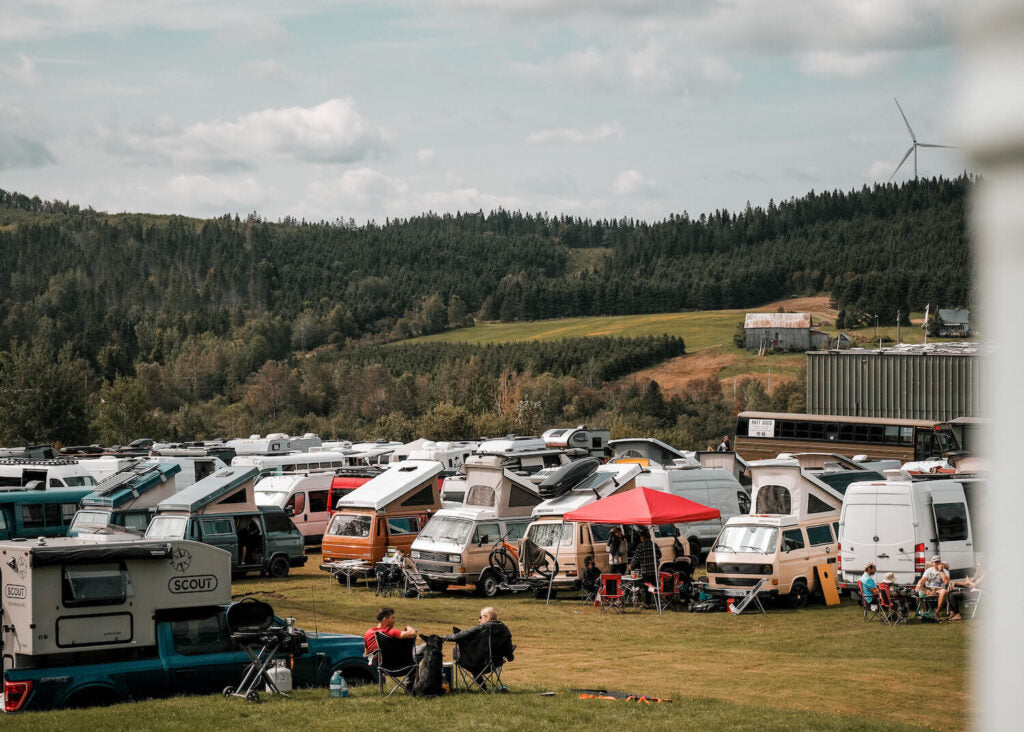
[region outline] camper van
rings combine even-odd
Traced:
[[[578,449],[586,451],[590,456],[605,459],[611,457],[613,450],[609,447],[610,431],[606,429],[590,429],[585,425],[580,425],[575,428],[557,428],[546,431],[541,435],[546,447],[561,449]]]
[[[643,465],[654,463],[661,465],[667,465],[678,459],[687,459],[688,455],[659,440],[651,438],[623,438],[609,441],[608,444],[613,451],[613,459],[620,462],[630,459],[634,460]]]
[[[607,573],[610,569],[606,547],[611,526],[563,521],[564,514],[578,509],[600,499],[634,488],[642,468],[634,463],[610,464],[598,466],[566,491],[537,505],[532,512],[532,521],[526,531],[525,537],[557,558],[558,573],[551,581],[552,596],[559,590],[579,589],[585,558],[593,555],[597,567]],[[658,531],[655,540],[661,548],[663,560],[670,561],[673,557],[671,532]]]
[[[328,500],[329,511],[332,516],[338,509],[338,502],[341,498],[384,472],[387,466],[371,466],[340,468],[335,470],[329,489]]]
[[[157,513],[146,530],[146,537],[152,539],[185,539],[207,543],[230,552],[233,572],[240,577],[253,570],[275,577],[285,577],[291,567],[305,564],[302,535],[282,509],[272,506],[258,506],[255,502],[253,485],[257,476],[256,468],[228,467],[161,501],[157,506]]]
[[[746,492],[732,473],[720,468],[705,468],[694,460],[675,460],[671,465],[661,466],[654,464],[647,468],[636,479],[636,486],[664,491],[719,510],[722,518],[707,521],[688,523],[681,526],[685,532],[688,554],[699,557],[712,546],[727,519],[742,514],[740,503],[742,499],[749,509],[749,500]]]
[[[11,489],[0,491],[0,539],[9,539],[43,537],[62,537],[66,536],[80,501],[93,490],[88,488],[56,488],[47,490]]]
[[[144,461],[135,463],[101,481],[94,490],[83,498],[71,524],[68,536],[91,534],[114,526],[140,532],[145,532],[159,502],[176,492],[176,477],[180,472],[180,466],[160,464],[154,461]]]
[[[339,499],[336,512],[331,518],[322,542],[322,555],[324,562],[357,559],[373,564],[384,558],[389,546],[408,553],[415,538],[431,517],[441,509],[438,475],[442,472],[441,463],[434,461],[405,460],[391,466],[382,473]],[[331,571],[327,564],[320,566],[325,571]]]
[[[868,562],[875,563],[879,574],[895,572],[898,584],[914,584],[921,578],[930,556],[938,554],[949,565],[951,578],[961,578],[970,573],[984,550],[984,535],[988,520],[987,481],[977,476],[956,476],[914,477],[901,470],[885,471],[885,479],[851,483],[847,489],[839,523],[840,567],[838,571],[840,586],[844,589],[857,591],[857,582]]]
[[[65,458],[43,459],[12,457],[0,459],[0,488],[23,487],[36,489],[92,487],[96,485],[97,481],[76,458]]]
[[[501,578],[490,569],[488,559],[491,551],[502,538],[512,543],[518,543],[530,522],[533,508],[541,501],[536,484],[506,468],[505,457],[497,455],[477,455],[468,459],[463,467],[467,488],[463,507],[441,510],[432,517],[412,544],[411,557],[433,589],[443,589],[450,585],[474,585],[481,594],[491,598],[498,593]]]
[[[834,574],[837,557],[837,529],[845,490],[851,479],[849,474],[866,478],[878,475],[872,471],[832,469],[834,463],[818,456],[789,456],[779,459],[750,462],[752,482],[751,515],[733,517],[726,523],[707,557],[708,588],[712,593],[726,595],[744,595],[763,578],[768,579],[761,595],[773,597],[786,597],[794,607],[802,607],[819,588],[815,566],[832,565]]]
[[[276,455],[237,455],[231,462],[232,467],[242,468],[255,467],[259,472],[259,476],[278,475],[300,472],[327,472],[350,465],[350,453],[327,451],[320,451],[307,453],[292,453]]]
[[[255,504],[262,506],[275,506],[283,509],[303,536],[305,544],[320,544],[330,516],[328,497],[334,473],[306,473],[265,477],[257,482],[254,487]]]
[[[316,435],[312,433],[307,433],[301,436],[291,436],[281,433],[272,433],[262,437],[256,433],[248,438],[240,438],[226,441],[226,446],[235,450],[236,455],[268,455],[283,454],[293,452],[305,452],[322,445],[322,440]]]

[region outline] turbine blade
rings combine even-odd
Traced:
[[[894,100],[896,103],[904,122],[913,141],[916,143],[916,136],[909,123],[897,99],[894,96]]]
[[[889,181],[890,182],[904,163],[915,149],[915,146],[912,145],[908,150],[897,166],[892,175],[890,176]]]
[[[918,143],[918,147],[940,148],[955,149],[959,149],[959,146],[954,146],[935,144],[922,143]]]

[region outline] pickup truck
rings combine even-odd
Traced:
[[[115,651],[83,652],[72,666],[67,656],[54,656],[49,664],[45,656],[24,658],[29,666],[11,669],[11,656],[4,656],[4,681],[3,708],[5,712],[85,706],[184,694],[210,694],[238,684],[249,657],[244,649],[232,640],[225,614],[230,604],[170,611],[158,611],[155,617],[157,644],[153,646]],[[292,671],[294,687],[327,687],[334,670],[340,670],[349,684],[368,683],[375,679],[363,656],[363,639],[357,636],[311,632],[307,637],[309,650],[295,656]],[[284,624],[278,617],[274,623]]]

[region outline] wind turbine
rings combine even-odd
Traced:
[[[893,97],[907,128],[912,140],[912,144],[905,154],[888,180],[891,181],[908,157],[913,153],[914,159],[914,177],[916,181],[918,176],[917,163],[917,150],[919,147],[936,148],[946,148],[955,149],[956,146],[951,146],[926,143],[919,143],[914,132],[909,123],[897,99]]]

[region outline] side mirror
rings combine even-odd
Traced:
[[[292,517],[295,515],[294,506],[290,505],[284,508],[284,512],[288,517]]]
[[[478,546],[482,546],[487,543],[489,542],[489,536],[487,535],[482,535],[477,543]]]

